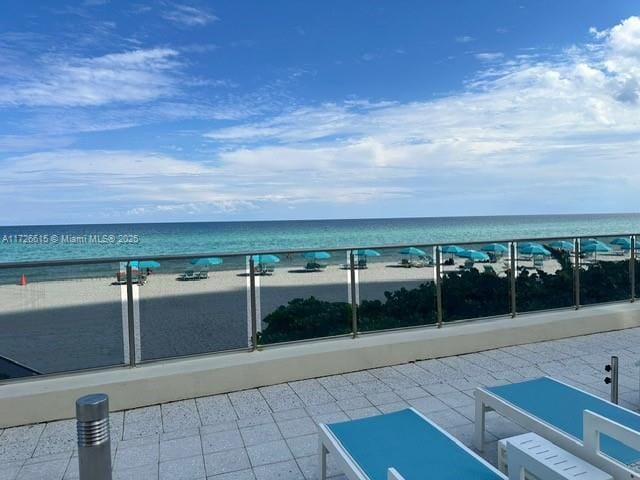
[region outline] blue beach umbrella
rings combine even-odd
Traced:
[[[463,252],[466,251],[465,249],[456,245],[447,245],[442,247],[442,252],[445,253],[451,254],[458,255]]]
[[[617,237],[619,238],[615,238],[609,242],[612,245],[631,245],[631,241],[626,237]]]
[[[309,260],[325,260],[331,258],[331,257],[330,253],[323,251],[318,251],[314,252],[307,252],[303,253],[303,257]]]
[[[603,243],[599,242],[595,243],[591,243],[581,248],[581,251],[587,253],[612,252],[612,249]]]
[[[209,266],[218,265],[223,263],[223,259],[216,257],[209,257],[205,258],[200,258],[191,260],[190,263],[195,266]]]
[[[582,247],[593,244],[598,244],[596,243],[602,244],[602,242],[596,239],[592,238],[588,239],[581,239],[580,243]]]
[[[583,247],[581,247],[581,251],[585,253],[594,253],[594,259],[597,258],[597,253],[603,253],[610,252],[613,250],[603,243],[598,241],[598,242],[591,243]]]
[[[631,243],[629,238],[625,237],[618,237],[611,241],[610,244],[617,245],[618,245],[624,248],[625,247],[630,250]]]
[[[417,256],[427,256],[426,252],[418,248],[414,247],[406,247],[402,249],[401,248],[400,253],[404,255]]]
[[[626,241],[622,242],[615,243],[623,250],[630,250],[631,248],[631,241],[628,239],[623,239],[625,238],[621,239]]]
[[[135,261],[134,259],[134,261],[130,261],[129,263],[132,269],[142,270],[147,269],[158,268],[160,267],[160,263],[156,261],[152,260]]]
[[[560,250],[571,251],[574,249],[574,245],[572,242],[564,240],[557,240],[549,243],[549,246]]]
[[[475,261],[489,261],[490,259],[488,255],[482,252],[474,250],[465,250],[459,254],[459,256],[470,259],[470,260]]]
[[[524,249],[528,249],[533,247],[537,247],[544,248],[540,243],[526,242],[522,243],[519,243],[518,245],[518,249],[522,251]]]
[[[604,243],[598,240],[594,239],[588,239],[584,240],[581,240],[580,245],[580,252],[604,252],[611,251],[611,248]]]
[[[486,252],[503,253],[507,252],[508,250],[506,246],[502,244],[496,243],[489,243],[489,244],[482,245],[481,250]]]
[[[380,253],[375,250],[371,249],[358,249],[353,252],[355,255],[365,257],[376,257],[380,256]]]
[[[267,264],[278,263],[280,262],[280,258],[278,256],[270,254],[259,254],[257,255],[253,255],[252,258],[254,262],[261,264]]]
[[[519,249],[521,253],[528,255],[538,255],[549,256],[552,254],[548,250],[541,245],[537,244],[531,244],[523,246]]]

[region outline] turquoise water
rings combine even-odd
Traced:
[[[30,261],[60,259],[108,257],[129,257],[197,253],[225,253],[263,251],[281,252],[293,249],[337,248],[407,244],[456,243],[523,238],[587,236],[640,232],[640,214],[595,214],[591,215],[557,215],[378,219],[242,222],[135,224],[13,227],[0,227],[0,262]]]

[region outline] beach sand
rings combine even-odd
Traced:
[[[47,373],[123,364],[127,349],[122,327],[126,324],[126,296],[122,287],[112,284],[114,276],[68,280],[29,282],[26,286],[0,285],[0,354],[42,372]],[[139,296],[139,342],[142,360],[146,360],[248,347],[249,332],[248,299],[248,276],[236,266],[228,270],[212,267],[209,279],[194,281],[176,281],[178,271],[164,272],[162,267],[150,276],[146,284],[136,288]],[[339,259],[330,259],[326,269],[316,272],[304,271],[305,261],[284,258],[275,268],[273,275],[256,277],[259,291],[259,320],[263,319],[277,308],[295,298],[315,297],[330,302],[347,302],[349,298],[349,270],[341,268]],[[400,255],[368,259],[368,269],[357,270],[360,300],[385,300],[384,292],[405,288],[410,289],[434,278],[434,267],[408,268],[399,266]],[[475,264],[481,272],[485,265],[492,267],[500,275],[505,275],[505,260],[490,264]],[[544,262],[544,270],[552,275],[559,267],[558,263],[551,259]],[[443,266],[444,272],[457,270],[464,260],[457,258],[455,266]],[[623,260],[624,257],[604,256],[602,260]],[[519,265],[532,266],[532,261],[519,261]]]

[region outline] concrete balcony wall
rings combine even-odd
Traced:
[[[440,330],[432,327],[362,335],[356,339],[344,338],[271,347],[257,352],[239,352],[157,362],[132,368],[120,368],[21,381],[0,385],[0,428],[74,417],[75,400],[86,393],[107,392],[114,411],[310,378],[409,362],[417,360],[469,353],[502,347],[589,334],[640,326],[640,306],[636,303],[618,303],[583,308],[579,310],[563,310],[519,315],[515,318],[486,319],[446,325]]]

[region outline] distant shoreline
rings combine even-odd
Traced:
[[[471,219],[494,218],[541,217],[566,217],[570,216],[579,217],[604,215],[611,216],[640,215],[640,212],[605,212],[571,213],[537,213],[515,214],[469,215],[445,215],[423,216],[369,217],[322,218],[300,219],[293,218],[285,219],[256,219],[222,220],[175,221],[159,222],[150,221],[132,222],[94,223],[25,224],[0,225],[0,229],[35,227],[39,228],[54,227],[119,226],[170,225],[215,224],[273,223],[300,222],[335,222],[366,221],[413,220],[436,219]]]

